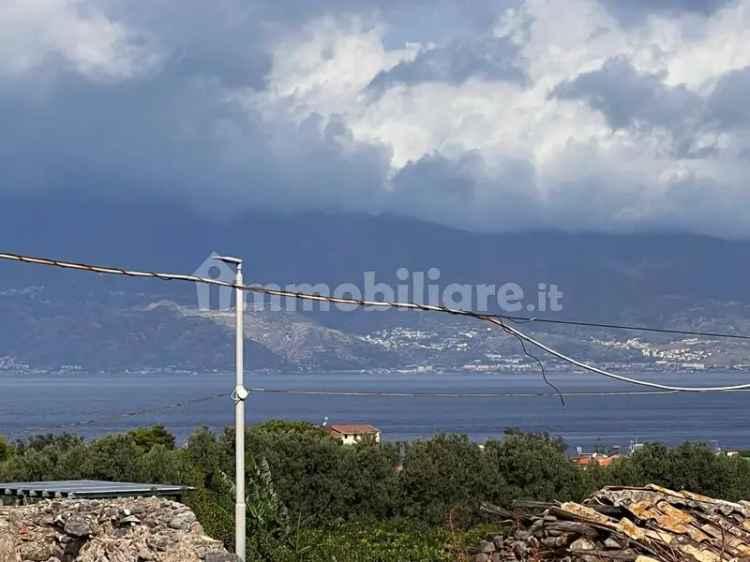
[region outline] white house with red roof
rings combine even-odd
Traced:
[[[325,426],[325,429],[335,438],[339,440],[346,445],[353,445],[368,439],[374,439],[375,443],[379,443],[381,438],[381,433],[379,429],[369,424],[333,424]]]

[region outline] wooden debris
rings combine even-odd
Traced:
[[[653,485],[644,487],[612,487],[604,488],[582,503],[553,503],[527,502],[517,505],[510,511],[488,504],[482,504],[482,512],[490,519],[514,523],[514,529],[510,538],[498,542],[490,537],[482,543],[482,558],[494,562],[528,561],[603,562],[609,561],[654,562],[750,562],[750,502],[735,503],[686,492],[678,492]],[[492,544],[497,547],[493,551],[487,544]]]

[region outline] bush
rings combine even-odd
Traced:
[[[509,507],[514,500],[527,499],[544,501],[555,500],[580,500],[593,490],[585,471],[580,470],[568,460],[564,453],[565,447],[563,443],[544,434],[529,434],[510,429],[502,441],[491,440],[486,443],[484,460],[490,466],[483,471],[489,474],[487,496],[490,501]]]
[[[26,439],[17,440],[15,446],[16,451],[19,455],[23,455],[27,450],[35,450],[40,451],[51,446],[63,450],[82,445],[84,440],[79,436],[66,433],[61,434],[50,434],[33,436]]]
[[[478,503],[487,493],[489,475],[482,450],[466,436],[452,434],[450,435],[439,435],[428,441],[418,441],[407,446],[403,471],[400,479],[402,499],[402,512],[406,516],[437,524],[444,522],[449,518],[458,522],[463,522],[477,511]]]
[[[87,449],[87,454],[83,464],[83,472],[87,478],[114,481],[136,481],[139,475],[138,460],[144,453],[143,449],[138,447],[133,437],[125,434],[116,434],[103,437],[92,442]]]
[[[0,435],[0,463],[7,461],[14,453],[13,447],[7,441],[4,436]]]
[[[366,443],[346,447],[310,423],[274,421],[256,426],[246,433],[247,464],[248,542],[252,560],[282,561],[291,560],[452,560],[444,547],[448,542],[459,547],[476,534],[464,531],[477,524],[478,502],[485,500],[509,507],[515,499],[577,501],[605,484],[640,485],[651,483],[734,500],[750,497],[750,462],[739,456],[715,455],[706,445],[686,444],[672,449],[653,443],[607,468],[594,466],[582,471],[565,457],[565,444],[544,434],[527,434],[510,429],[501,440],[489,440],[482,449],[465,435],[443,435],[406,445],[401,460],[397,445]],[[86,442],[74,435],[45,435],[18,441],[13,448],[0,438],[0,480],[19,481],[88,478],[182,484],[196,488],[183,499],[195,512],[209,534],[221,540],[231,549],[234,535],[234,430],[228,429],[218,436],[201,427],[194,432],[183,449],[175,449],[173,437],[162,427],[156,426]],[[403,471],[395,470],[402,459]]]
[[[314,519],[320,523],[356,517],[366,514],[384,515],[391,506],[387,503],[397,495],[397,477],[393,469],[394,459],[393,449],[389,446],[366,445],[347,447],[324,435],[308,432],[282,432],[250,431],[247,436],[247,449],[249,456],[257,462],[266,461],[274,478],[274,485],[282,501],[292,513]]]
[[[128,433],[132,437],[136,445],[147,451],[158,445],[162,446],[168,449],[174,449],[175,445],[175,437],[162,425],[155,425],[150,427],[138,428]]]
[[[309,422],[303,421],[291,421],[285,420],[273,419],[252,426],[251,431],[256,433],[260,432],[269,433],[289,433],[308,434],[322,438],[330,436],[326,430]]]
[[[632,457],[622,459],[612,465],[605,475],[606,481],[611,484],[634,485],[657,484],[671,489],[680,490],[684,489],[701,494],[731,500],[750,498],[750,463],[738,456],[717,455],[707,445],[699,443],[685,443],[671,450],[662,444],[648,444],[634,453]]]

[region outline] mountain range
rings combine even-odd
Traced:
[[[515,283],[527,293],[522,309],[513,313],[557,319],[574,319],[750,334],[749,298],[745,290],[749,242],[665,233],[617,235],[552,232],[496,233],[466,232],[402,217],[322,213],[295,215],[248,214],[225,217],[165,205],[52,200],[32,213],[4,211],[0,228],[0,250],[158,271],[193,272],[213,250],[245,258],[246,281],[263,284],[362,285],[367,271],[379,282],[395,287],[409,274],[439,270],[438,286]],[[192,285],[62,271],[9,262],[0,264],[0,368],[16,369],[232,369],[232,311],[200,311]],[[249,364],[256,368],[293,370],[462,368],[484,370],[529,368],[533,362],[521,354],[517,340],[474,320],[411,312],[337,311],[303,310],[299,307],[291,311],[250,310],[246,318]],[[612,330],[564,327],[530,323],[524,328],[587,360],[626,365],[636,363],[655,368],[694,366],[727,368],[750,362],[742,341],[704,340]],[[539,283],[561,290],[560,311],[526,311],[527,303],[535,307]],[[489,312],[505,312],[494,303]]]

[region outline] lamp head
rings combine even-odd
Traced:
[[[228,256],[216,256],[215,259],[219,260],[226,263],[233,265],[239,272],[242,268],[243,260],[239,258]]]
[[[217,256],[214,258],[227,263],[237,264],[241,264],[243,260],[239,258],[228,256]]]

